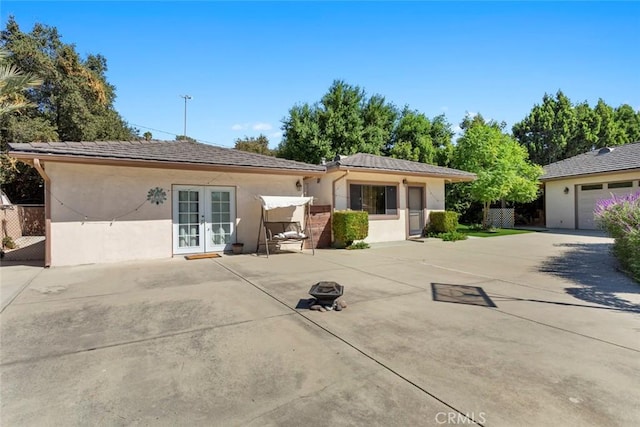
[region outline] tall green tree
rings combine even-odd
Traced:
[[[640,141],[640,111],[635,111],[629,104],[624,104],[615,109],[615,120],[625,136],[624,144]]]
[[[449,164],[453,150],[452,142],[453,132],[444,115],[440,115],[431,120],[422,113],[405,107],[402,112],[387,147],[388,154],[392,157],[408,160],[445,166]]]
[[[364,121],[362,112],[365,94],[361,87],[349,85],[342,81],[335,81],[320,102],[321,107],[318,117],[323,134],[323,137],[331,141],[332,147],[337,154],[349,155],[365,149],[364,130]],[[373,151],[377,150],[374,146]]]
[[[0,34],[0,46],[11,52],[10,61],[26,73],[31,73],[41,77],[44,83],[36,89],[27,92],[27,99],[34,107],[23,111],[22,122],[38,117],[46,120],[56,133],[57,139],[65,141],[96,140],[128,140],[136,137],[135,132],[121,117],[113,107],[116,95],[114,86],[106,81],[107,61],[102,55],[89,55],[83,59],[76,51],[74,45],[63,43],[56,28],[37,23],[30,33],[23,32],[14,18],[10,17],[7,22],[6,27]]]
[[[363,125],[364,125],[362,138],[365,143],[369,145],[371,150],[376,154],[380,154],[381,149],[386,146],[390,140],[398,117],[398,112],[396,108],[393,104],[386,102],[385,98],[380,95],[374,95],[368,99],[362,109]],[[365,146],[360,149],[369,150]]]
[[[502,132],[498,126],[477,123],[467,128],[462,136],[458,139],[453,158],[453,165],[460,169],[476,173],[477,180],[468,184],[468,190],[472,199],[483,204],[483,224],[487,227],[488,210],[491,204],[498,201],[527,202],[537,199],[539,186],[538,180],[542,173],[542,168],[529,162],[527,150],[510,136]]]
[[[319,164],[323,158],[328,159],[332,158],[336,152],[332,145],[331,141],[327,139],[321,130],[318,116],[319,114],[317,106],[310,106],[307,104],[293,106],[289,112],[289,117],[283,120],[283,138],[278,147],[278,156],[289,159],[316,164]]]
[[[555,97],[545,94],[541,105],[535,105],[529,115],[522,121],[514,125],[512,130],[514,136],[528,151],[530,159],[537,164],[545,165],[565,158],[565,151],[572,137],[576,124],[576,115],[570,100],[559,90]]]
[[[265,135],[261,134],[257,137],[246,137],[242,139],[238,138],[235,142],[235,149],[237,150],[272,156],[275,154],[269,147],[269,140]]]
[[[452,143],[452,139],[454,134],[451,124],[447,120],[444,114],[436,116],[432,121],[431,126],[431,141],[436,150],[435,159],[435,163],[440,166],[449,166],[453,155],[454,147]]]
[[[426,163],[433,163],[436,156],[436,149],[432,143],[431,130],[431,121],[422,113],[405,107],[400,115],[399,121],[393,132],[393,135],[388,147],[389,156],[397,158]]]
[[[577,155],[596,148],[620,145],[640,140],[640,112],[625,104],[615,109],[608,105],[601,98],[593,108],[586,102],[574,104],[559,90],[555,97],[545,94],[541,105],[535,105],[527,117],[513,126],[513,135],[528,151],[532,161],[543,165]]]
[[[601,148],[607,146],[615,146],[624,144],[626,139],[621,128],[616,120],[614,109],[608,105],[600,98],[594,109],[594,112],[598,118],[599,124],[597,135],[597,139],[596,148]]]
[[[331,159],[337,154],[346,155],[361,153],[382,154],[391,134],[397,117],[397,109],[378,94],[368,98],[362,88],[348,84],[337,79],[318,103],[297,105],[290,109],[288,117],[283,119],[283,138],[277,150],[278,156],[295,160],[316,163],[320,162],[322,158]]]
[[[42,84],[22,92],[25,108],[0,116],[0,149],[5,153],[8,142],[104,140],[127,140],[136,138],[136,131],[127,124],[114,108],[115,88],[106,81],[107,61],[102,55],[89,55],[83,60],[76,51],[74,45],[63,43],[56,28],[37,23],[30,33],[23,32],[14,18],[10,16],[4,30],[0,32],[0,47],[10,53],[6,58],[11,67],[16,67],[27,75],[34,75],[42,80]],[[3,176],[3,187],[12,200],[42,200],[42,184],[34,170],[20,163],[12,172]]]

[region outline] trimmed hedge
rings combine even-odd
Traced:
[[[356,240],[364,240],[368,235],[368,212],[364,211],[355,211],[347,210],[345,211],[335,211],[332,216],[332,226],[334,238],[334,243],[336,247],[344,247],[349,246]]]
[[[426,228],[425,235],[432,234],[446,233],[455,232],[459,224],[458,222],[459,214],[452,211],[436,211],[430,212],[429,219],[429,223]]]

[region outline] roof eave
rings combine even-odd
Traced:
[[[294,169],[233,165],[222,165],[203,163],[181,162],[150,160],[116,158],[76,155],[55,154],[40,152],[8,151],[10,156],[22,161],[30,161],[37,159],[61,163],[88,164],[114,166],[152,168],[186,170],[198,170],[205,171],[210,170],[243,173],[254,173],[258,174],[271,173],[277,175],[292,175],[321,176],[325,174],[325,170]]]
[[[540,178],[540,181],[545,182],[579,178],[583,177],[596,176],[601,176],[618,174],[623,173],[627,173],[640,172],[640,167],[636,168],[620,169],[612,171],[594,172],[578,174],[566,175],[557,177],[545,178],[544,176]]]
[[[357,167],[340,165],[336,167],[327,168],[327,172],[340,171],[364,172],[385,174],[415,176],[433,178],[440,178],[454,182],[470,182],[476,180],[477,176],[473,174],[469,176],[464,176],[453,174],[427,173],[411,171],[393,170],[385,169],[369,168]]]

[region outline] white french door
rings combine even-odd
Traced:
[[[222,251],[231,249],[231,244],[235,241],[236,204],[235,199],[235,188],[231,187],[196,186],[181,186],[175,185],[173,189],[173,226],[174,254],[179,254]]]

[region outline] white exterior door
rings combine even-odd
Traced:
[[[409,233],[413,236],[422,234],[424,226],[424,206],[423,199],[424,189],[421,187],[408,187],[408,196],[409,218]]]
[[[228,250],[235,239],[235,224],[236,220],[235,197],[235,187],[188,186],[173,186],[173,226],[174,254],[213,252]]]

